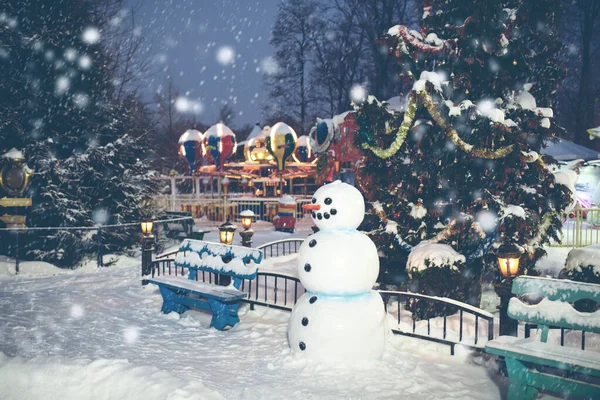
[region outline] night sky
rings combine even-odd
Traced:
[[[152,93],[165,88],[170,74],[174,85],[182,97],[175,105],[181,112],[196,116],[196,120],[211,124],[217,121],[219,109],[225,104],[232,106],[235,112],[233,127],[261,121],[260,108],[267,96],[263,87],[263,72],[273,71],[276,67],[271,57],[273,52],[269,44],[270,32],[278,10],[279,0],[174,0],[169,2],[162,0],[142,0],[136,9],[135,20],[150,49],[140,53],[140,57],[151,57],[156,73],[144,79],[144,98],[152,99]]]

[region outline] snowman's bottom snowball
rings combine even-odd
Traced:
[[[293,310],[288,328],[288,336],[289,344],[293,352],[305,355],[310,358],[333,361],[371,360],[379,358],[383,353],[388,332],[383,301],[379,293],[371,290],[363,295],[355,296],[328,296],[307,292],[299,300]]]

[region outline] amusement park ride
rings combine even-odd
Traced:
[[[304,201],[323,183],[341,179],[351,180],[351,169],[361,157],[361,153],[353,147],[353,134],[357,128],[353,111],[328,119],[318,120],[308,135],[298,137],[293,128],[282,122],[261,128],[257,123],[245,141],[238,143],[234,132],[222,123],[215,124],[204,133],[191,129],[186,131],[179,139],[179,154],[188,162],[189,170],[184,176],[174,172],[158,179],[171,180],[171,193],[168,198],[170,211],[187,211],[196,216],[209,214],[208,210],[193,212],[201,207],[208,208],[205,203],[221,201],[226,205],[216,205],[223,209],[215,220],[224,219],[237,212],[228,209],[227,202],[238,204],[238,208],[246,201],[260,202],[260,210],[271,209],[264,205],[271,201],[277,210],[282,211],[279,220],[289,228],[290,205],[282,206],[278,201],[285,195],[297,196],[298,201]],[[177,185],[184,181],[191,182],[191,194],[181,194]],[[275,218],[264,218],[276,222]]]

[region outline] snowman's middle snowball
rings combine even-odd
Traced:
[[[311,241],[304,241],[299,250],[298,267],[298,275],[303,285],[308,291],[316,293],[326,293],[330,295],[351,295],[366,292],[371,290],[376,281],[379,271],[379,260],[375,244],[363,233],[356,231],[339,231],[335,232],[319,232],[310,236]]]

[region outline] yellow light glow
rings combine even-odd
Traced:
[[[519,257],[513,258],[504,258],[498,257],[498,262],[501,274],[505,278],[510,278],[518,275],[520,258]]]
[[[241,219],[241,221],[243,228],[247,230],[248,229],[251,227],[252,223],[252,217],[250,216],[243,216]]]
[[[152,234],[153,228],[153,221],[149,220],[147,220],[141,222],[141,228],[142,232],[144,235],[148,235]]]

